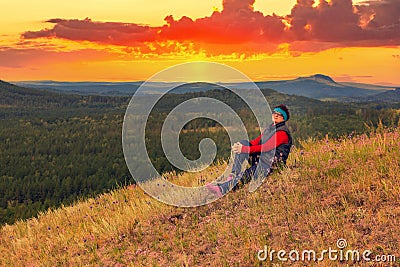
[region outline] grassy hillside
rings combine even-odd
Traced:
[[[274,174],[254,193],[249,193],[246,188],[236,191],[209,205],[196,208],[176,208],[159,203],[143,193],[141,189],[136,187],[125,188],[43,214],[38,218],[3,226],[0,231],[0,266],[7,266],[221,266],[260,266],[256,253],[266,245],[276,250],[311,249],[318,251],[331,247],[335,249],[337,239],[346,238],[349,249],[371,250],[374,254],[394,254],[400,262],[400,181],[398,177],[400,170],[400,129],[389,131],[380,129],[375,133],[337,140],[326,139],[321,141],[309,140],[302,143],[302,149],[293,149],[287,169]],[[196,185],[205,183],[223,170],[225,165],[221,164],[200,174],[189,174],[170,178],[180,184]],[[326,258],[319,266],[335,266],[339,262],[331,262]],[[311,262],[298,262],[298,266],[312,265]],[[263,265],[272,266],[271,262],[267,261]],[[280,263],[276,258],[274,263]]]

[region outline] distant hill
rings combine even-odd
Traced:
[[[124,112],[131,97],[125,96],[95,95],[81,95],[74,93],[63,91],[49,91],[42,89],[21,87],[0,80],[0,108],[12,108],[15,110],[14,115],[19,114],[19,116],[31,115],[35,116],[36,112],[49,111],[54,114],[67,110],[71,110],[75,113],[84,112],[89,112],[89,109],[98,108],[117,108],[119,112]],[[246,104],[237,96],[220,85],[201,83],[195,83],[179,87],[171,91],[175,94],[169,94],[162,98],[154,108],[155,111],[162,112],[170,111],[172,108],[186,100],[197,97],[210,97],[223,101],[233,108],[243,108]],[[337,110],[338,106],[336,102],[324,102],[320,100],[296,95],[289,95],[281,93],[271,89],[261,89],[271,107],[280,103],[284,103],[289,106],[292,114],[297,115],[305,115],[310,109],[317,110],[319,114],[326,114],[335,110],[341,113],[345,113],[354,108],[346,104],[339,106],[340,112]],[[148,95],[141,95],[143,103],[147,103],[147,99]],[[159,83],[162,87],[167,85]],[[150,93],[158,93],[156,90]],[[78,108],[84,108],[84,110],[76,109]],[[246,85],[241,85],[246,89]]]
[[[369,96],[366,99],[369,101],[380,102],[384,102],[399,103],[400,101],[400,88],[396,88],[395,90],[392,90],[381,93],[375,95]]]
[[[46,91],[33,89],[31,88],[27,88],[19,86],[0,80],[0,92],[2,97],[14,97],[18,96],[19,97],[23,97],[48,96],[52,96],[59,95],[54,93],[50,93]]]
[[[390,86],[386,86],[371,84],[360,83],[350,82],[340,82],[340,84],[347,86],[360,88],[372,90],[384,91],[388,90],[392,90],[396,87]]]
[[[42,89],[50,91],[60,91],[66,93],[78,94],[85,95],[99,95],[122,96],[127,96],[132,95],[143,82],[140,81],[136,82],[69,82],[47,81],[22,81],[20,82],[15,82],[16,85],[32,88]]]
[[[357,87],[356,84],[350,86],[335,82],[331,77],[322,74],[318,74],[307,77],[300,77],[292,80],[264,82],[258,82],[257,85],[261,88],[270,88],[285,94],[306,96],[306,97],[324,100],[346,100],[346,98],[354,98],[368,96],[387,91],[389,89],[383,87],[379,89],[375,88],[370,90],[364,87]]]
[[[21,106],[30,106],[34,105],[36,107],[47,106],[57,104],[64,102],[74,101],[73,97],[68,97],[61,99],[60,94],[32,88],[28,88],[22,87],[0,80],[0,105],[5,106],[10,106],[14,107]]]
[[[66,107],[71,107],[92,106],[117,105],[127,102],[127,98],[102,96],[98,95],[92,96],[84,96],[76,94],[66,94],[60,91],[48,90],[34,88],[30,88],[19,86],[0,80],[0,107],[33,107],[37,108]]]
[[[83,95],[93,95],[116,96],[132,96],[143,83],[142,81],[134,82],[67,82],[45,81],[24,81],[22,82],[15,82],[16,85],[45,90],[53,92],[58,92]],[[205,91],[217,89],[223,89],[222,87],[215,84],[206,83],[200,82],[188,84],[181,86],[177,86],[178,83],[148,82],[149,87],[146,93],[151,94],[161,93],[171,88],[175,88],[170,93],[177,93],[181,94],[184,93]]]
[[[285,94],[303,96],[316,99],[325,100],[351,100],[354,98],[360,98],[388,91],[395,88],[372,85],[352,83],[339,83],[334,81],[331,77],[321,74],[317,74],[311,76],[301,77],[291,80],[255,82],[261,89],[272,89]],[[27,87],[67,93],[72,93],[84,95],[92,94],[114,96],[132,96],[137,90],[143,82],[67,82],[45,81],[26,81],[22,82],[16,82],[17,85]],[[193,83],[177,89],[172,92],[177,93],[183,93],[205,91],[222,88],[218,85],[205,83]],[[158,93],[163,91],[167,88],[172,88],[177,85],[174,83],[151,82],[151,89],[148,93]],[[237,88],[245,89],[249,88],[249,83],[232,83],[228,84]],[[221,83],[221,87],[229,83]]]

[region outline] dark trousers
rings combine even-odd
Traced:
[[[260,155],[260,153],[250,154],[245,153],[241,153],[235,155],[233,166],[232,168],[233,180],[218,184],[223,194],[227,193],[230,189],[237,190],[239,183],[244,184],[248,183],[252,178],[257,179],[259,174],[268,175],[271,171],[271,164],[269,160],[267,160],[266,154]],[[242,172],[242,165],[245,161],[249,162],[251,166]],[[246,146],[251,146],[248,140],[243,140],[239,142]],[[261,155],[261,160],[259,159]]]

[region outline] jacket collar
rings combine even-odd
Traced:
[[[285,125],[285,121],[281,122],[277,124],[276,125],[272,123],[270,127],[273,128],[273,127],[277,128],[281,126]]]

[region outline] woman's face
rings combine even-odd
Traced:
[[[273,119],[274,124],[277,124],[284,121],[284,119],[283,115],[279,114],[281,113],[273,112],[272,117],[272,121]]]

